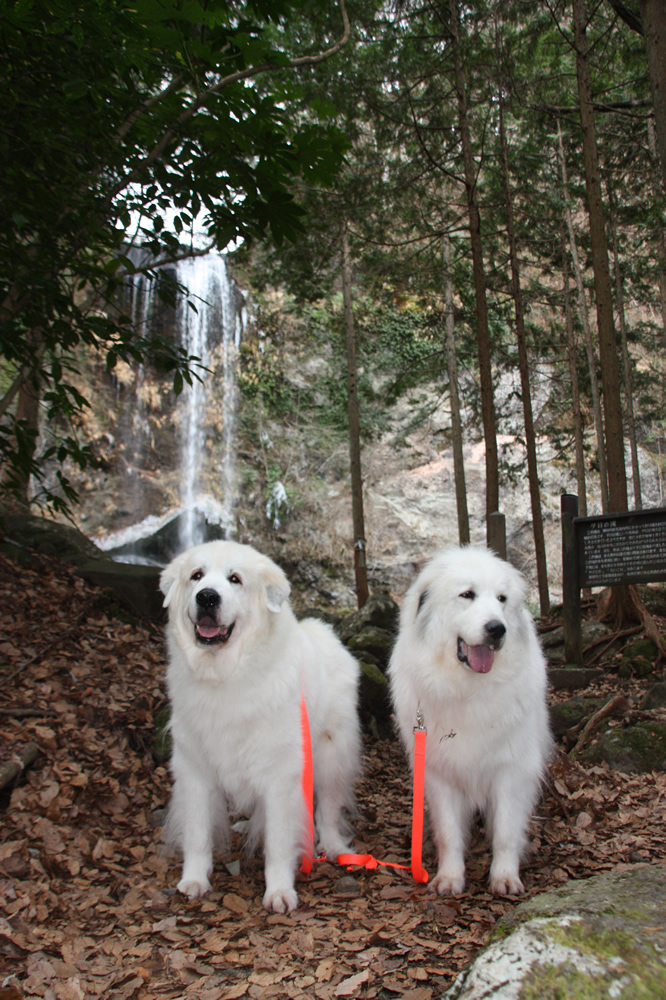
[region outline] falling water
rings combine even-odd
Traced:
[[[179,508],[160,516],[150,515],[134,525],[95,541],[101,547],[123,561],[158,561],[173,554],[173,544],[180,551],[209,537],[232,537],[234,532],[235,478],[235,421],[237,397],[235,369],[242,324],[233,283],[229,280],[224,257],[212,253],[177,263],[176,281],[189,292],[179,300],[175,318],[176,336],[187,355],[199,359],[191,363],[192,385],[186,384],[178,400],[174,419],[178,428],[179,448],[176,456],[179,480]],[[156,294],[155,281],[136,274],[131,282],[129,307],[134,324],[143,335],[148,327],[166,319]],[[141,434],[146,426],[145,451],[150,453],[150,427],[145,419],[141,395],[143,374],[142,369],[136,374],[133,429],[129,431],[131,438],[131,463],[141,458],[136,435],[139,420]],[[168,526],[177,523],[177,540]],[[136,499],[135,509],[140,511],[142,504]]]
[[[232,286],[228,279],[224,257],[210,254],[183,262],[178,267],[178,281],[188,289],[189,297],[182,300],[178,310],[177,323],[183,348],[191,355],[199,359],[199,377],[183,390],[181,437],[181,501],[183,512],[180,524],[180,542],[183,549],[203,541],[205,520],[213,520],[220,525],[226,538],[233,533],[234,461],[234,422],[236,403],[236,389],[234,369],[240,331],[234,306]],[[210,369],[212,345],[218,343],[221,353],[222,436],[223,442],[220,473],[222,500],[221,504],[204,492],[202,471],[209,454],[205,431],[206,412],[208,398],[215,388],[215,379]]]

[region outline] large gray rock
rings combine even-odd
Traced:
[[[163,621],[162,596],[159,590],[159,567],[115,562],[75,527],[49,519],[26,514],[4,515],[2,520],[3,536],[3,546],[12,552],[18,558],[28,558],[31,551],[59,559],[73,566],[79,576],[94,586],[110,590],[119,605],[135,617]]]
[[[509,915],[501,920],[490,942],[445,994],[445,1000],[538,1000],[545,997],[565,997],[569,1000],[599,1000],[607,998],[662,1000],[666,995],[666,864],[625,866],[589,879],[571,882],[559,889],[539,895],[520,905]]]

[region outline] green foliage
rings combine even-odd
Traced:
[[[156,264],[192,252],[193,227],[202,228],[209,245],[224,249],[231,240],[293,239],[302,228],[303,211],[293,197],[293,182],[300,177],[310,183],[330,183],[347,143],[341,132],[305,106],[297,75],[289,67],[292,57],[324,49],[343,32],[338,10],[329,31],[315,38],[302,17],[308,6],[304,0],[231,4],[225,0],[177,0],[169,4],[147,0],[93,0],[85,5],[71,0],[3,0],[0,22],[1,180],[0,191],[0,354],[17,373],[0,410],[7,422],[0,440],[3,461],[24,468],[26,435],[12,435],[12,407],[18,384],[30,379],[44,392],[50,414],[69,420],[85,403],[66,374],[79,347],[86,344],[101,353],[109,370],[121,359],[128,362],[146,359],[172,375],[176,393],[190,377],[190,360],[169,340],[141,338],[114,303],[125,279],[139,266],[127,249],[130,242],[144,247],[141,269],[153,274]],[[158,289],[171,302],[182,291],[162,279]],[[286,23],[293,49],[284,48]]]

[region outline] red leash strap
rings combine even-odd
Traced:
[[[314,845],[313,794],[313,770],[311,738],[307,709],[304,697],[302,694],[300,710],[301,718],[301,729],[304,759],[302,781],[303,794],[306,806],[308,827],[307,831],[308,839],[308,848],[304,851],[302,859],[301,872],[306,875],[311,873]]]
[[[417,724],[414,728],[414,765],[413,788],[412,827],[411,856],[411,871],[415,882],[427,883],[428,875],[422,866],[422,851],[424,808],[424,783],[426,739],[427,732],[423,722],[423,718],[420,709],[417,712]]]
[[[417,724],[414,728],[415,737],[411,864],[412,876],[416,882],[427,883],[429,874],[421,866],[424,804],[424,782],[426,731],[420,710],[417,714]],[[313,797],[313,771],[311,738],[307,708],[303,695],[300,708],[303,752],[304,763],[303,768],[302,785],[308,820],[308,849],[304,851],[300,871],[307,876],[312,869],[314,842]],[[407,870],[407,866],[379,861],[369,854],[338,854],[337,864],[348,866],[360,865],[369,870],[382,866]]]

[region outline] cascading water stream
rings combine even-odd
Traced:
[[[223,501],[221,505],[203,492],[201,472],[209,450],[205,436],[206,397],[216,388],[210,371],[198,370],[199,375],[183,392],[183,419],[181,429],[181,498],[183,513],[180,524],[180,540],[183,549],[204,540],[201,528],[204,518],[212,516],[221,526],[227,538],[233,531],[234,455],[236,388],[234,369],[240,331],[236,319],[232,288],[227,276],[224,257],[212,254],[182,262],[178,269],[178,281],[188,288],[189,298],[180,302],[177,320],[182,345],[189,354],[198,358],[203,369],[209,369],[211,358],[211,344],[218,343],[221,354],[222,426],[223,445],[220,471]]]
[[[161,516],[156,513],[119,532],[94,541],[122,561],[159,561],[211,537],[232,537],[234,533],[235,481],[235,421],[237,397],[235,370],[242,325],[235,286],[228,276],[224,256],[211,253],[179,262],[174,273],[178,284],[189,291],[180,298],[176,311],[174,335],[188,356],[200,359],[191,363],[192,385],[186,383],[172,415],[178,436],[175,452],[178,480],[179,507]],[[142,335],[155,322],[165,324],[165,314],[156,294],[155,281],[149,281],[141,274],[131,280],[129,307],[133,322]],[[132,504],[138,512],[146,507],[135,494],[141,482],[140,470],[131,467],[140,457],[135,436],[132,432],[132,441],[125,440],[123,450],[128,459],[127,470],[132,482],[130,491]],[[133,428],[138,418],[144,424],[141,394],[144,374],[141,368],[135,380],[136,397],[133,402]],[[165,480],[173,475],[173,465],[166,466],[162,460],[158,474]],[[146,419],[145,450],[150,451],[150,429]],[[177,524],[177,533],[171,530],[169,524]]]

